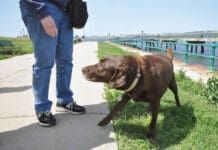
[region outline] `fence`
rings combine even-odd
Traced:
[[[179,42],[175,40],[170,40],[150,39],[112,39],[111,42],[136,48],[140,49],[144,51],[150,51],[148,52],[155,51],[163,52],[165,51],[169,48],[173,48],[175,53],[177,53],[176,57],[181,60],[182,59],[184,63],[189,64],[187,63],[196,64],[202,64],[208,66],[209,70],[213,71],[218,69],[218,52],[217,50],[218,46],[216,42],[210,42],[210,43],[202,41],[189,41],[183,42],[181,41]]]

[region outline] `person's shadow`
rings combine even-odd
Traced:
[[[106,127],[103,128],[96,125],[108,112],[102,112],[101,107],[107,107],[107,103],[100,103],[100,104],[84,106],[87,108],[87,114],[81,115],[73,115],[66,113],[60,113],[55,115],[57,120],[57,125],[53,127],[47,128],[40,127],[37,122],[33,124],[25,126],[16,130],[0,133],[0,149],[5,150],[89,150],[97,147],[110,148],[110,143],[114,142],[114,138],[110,137],[113,130],[112,124],[110,124]],[[19,119],[25,119],[24,117]]]
[[[0,87],[0,94],[7,93],[21,92],[24,91],[28,90],[32,88],[32,86],[21,86],[19,87]]]
[[[164,107],[162,106],[160,111],[163,115],[163,120],[157,122],[156,129],[156,137],[152,140],[147,139],[146,137],[146,133],[148,130],[149,125],[150,121],[148,122],[147,126],[141,124],[133,123],[128,123],[121,121],[115,122],[116,126],[120,129],[119,134],[126,136],[129,138],[134,139],[145,140],[156,148],[159,149],[165,149],[173,145],[180,143],[191,131],[195,126],[197,121],[197,120],[194,114],[194,110],[193,107],[187,104],[183,104],[180,108],[176,107],[173,103],[169,105]],[[147,104],[142,104],[130,103],[127,108],[123,110],[119,117],[125,117],[126,120],[134,118],[134,116],[141,117],[148,117],[148,114],[144,111],[142,110],[145,110],[145,105]],[[125,115],[125,111],[131,112],[130,115]],[[131,111],[133,110],[138,110],[136,111]]]

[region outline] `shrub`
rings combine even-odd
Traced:
[[[186,74],[185,70],[179,70],[178,74],[178,78],[176,79],[183,80],[187,78],[185,72]]]
[[[213,103],[218,104],[218,78],[214,76],[215,77],[210,78],[207,82],[207,84],[206,88],[203,93],[203,97],[204,95],[207,99],[207,100]]]
[[[186,77],[186,72],[183,70],[179,70],[179,71],[176,75],[177,85],[178,83],[179,88],[181,88],[185,90],[191,94],[201,96],[205,89],[205,86],[201,80],[200,79],[197,83],[197,81],[193,81],[192,79],[187,76]]]

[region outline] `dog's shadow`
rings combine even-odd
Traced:
[[[187,104],[184,104],[179,108],[174,105],[162,107],[159,114],[163,114],[163,118],[162,120],[157,122],[156,129],[156,137],[152,140],[147,139],[145,135],[148,130],[149,125],[150,121],[149,121],[147,126],[141,125],[142,124],[133,123],[119,122],[116,124],[118,128],[122,128],[120,133],[123,134],[129,138],[136,139],[145,140],[155,147],[159,149],[164,149],[176,144],[180,143],[183,139],[185,139],[194,127],[195,127],[197,120],[194,114],[194,110],[193,107]],[[127,120],[132,118],[135,116],[142,116],[147,117],[149,116],[144,114],[147,112],[139,111],[142,113],[137,113],[127,116],[126,117]],[[131,105],[127,107],[136,107],[136,109],[142,109],[139,105],[129,104]],[[121,115],[122,116],[123,112]]]

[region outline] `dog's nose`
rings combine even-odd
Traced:
[[[83,67],[82,69],[82,73],[85,74],[87,72],[88,68],[87,67]]]

